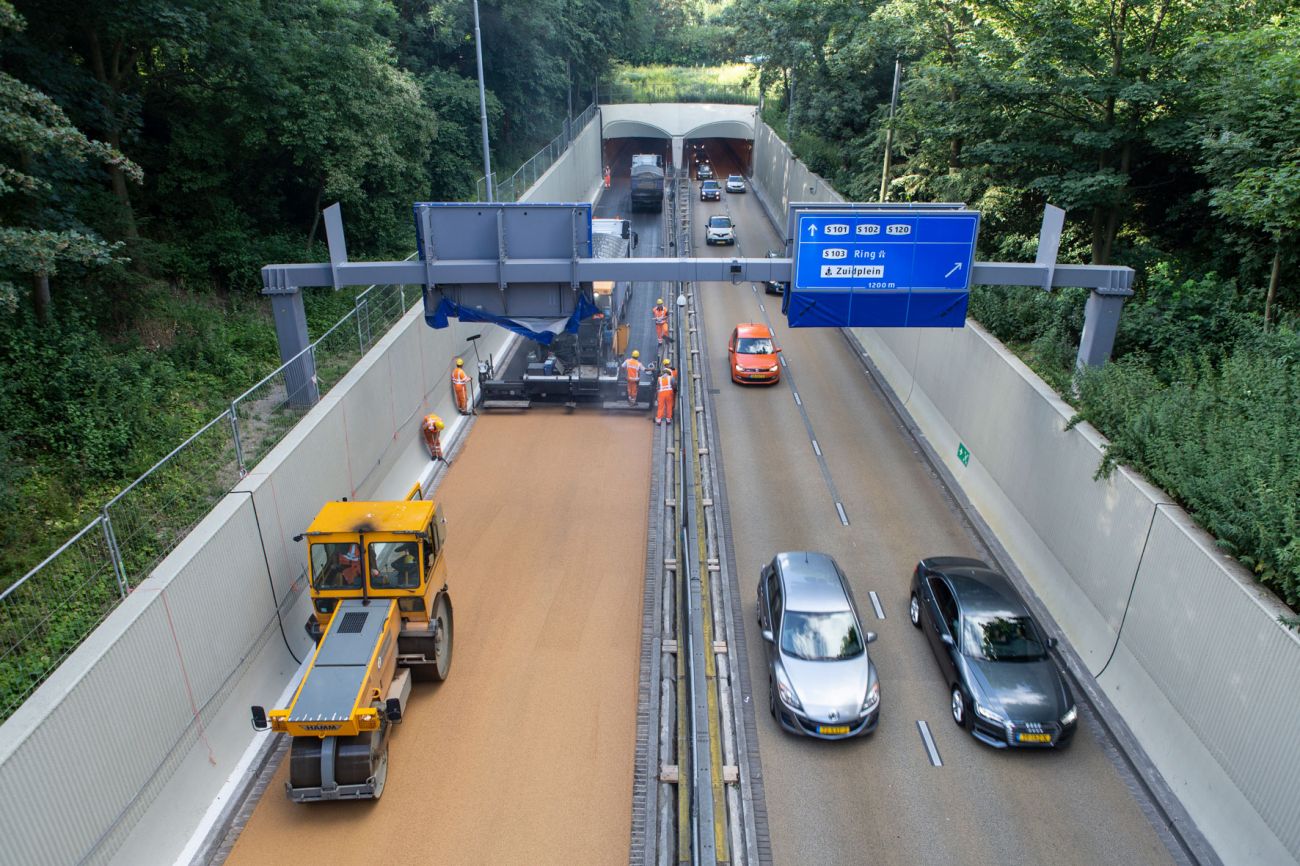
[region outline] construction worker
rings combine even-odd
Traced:
[[[347,550],[339,554],[340,579],[342,588],[348,589],[359,588],[361,581],[361,565],[359,545],[353,543]]]
[[[639,381],[643,366],[639,359],[639,350],[634,350],[630,358],[626,359],[621,366],[625,372],[628,391],[628,403],[634,406],[637,401]]]
[[[663,344],[668,335],[668,310],[664,303],[663,299],[659,298],[652,309],[652,313],[659,346]]]
[[[604,189],[610,189],[611,185],[611,171],[610,167],[607,163],[604,168],[603,177]]]
[[[656,425],[664,423],[671,424],[674,410],[674,393],[676,386],[676,377],[669,361],[666,360],[657,378],[657,398]]]
[[[469,401],[468,390],[471,380],[469,375],[465,372],[463,359],[457,357],[455,366],[451,379],[459,412],[463,415],[469,414]]]
[[[449,467],[452,463],[444,457],[439,435],[446,425],[438,415],[431,413],[424,418],[421,428],[423,435],[430,452],[432,460],[443,460]]]

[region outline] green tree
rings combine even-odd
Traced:
[[[1300,224],[1300,25],[1293,20],[1275,22],[1241,32],[1221,35],[1200,47],[1192,64],[1208,81],[1199,91],[1203,111],[1192,124],[1199,140],[1200,167],[1211,183],[1209,199],[1214,210],[1253,233],[1266,237],[1272,257],[1264,310],[1264,327],[1270,327],[1284,254],[1293,247]]]
[[[113,146],[89,139],[70,122],[66,114],[49,96],[6,73],[0,71],[0,144],[8,156],[0,167],[0,196],[19,194],[26,200],[11,214],[16,222],[43,222],[48,215],[41,206],[42,199],[56,192],[54,184],[39,173],[53,160],[65,160],[82,166],[94,160],[122,178],[139,182],[142,171]],[[103,265],[112,261],[120,244],[111,244],[89,231],[20,225],[0,228],[0,268],[29,275],[33,281],[33,305],[38,321],[48,321],[51,300],[49,279],[62,264]],[[26,23],[7,0],[0,0],[0,34],[20,32]],[[13,284],[2,283],[0,291],[14,297]]]

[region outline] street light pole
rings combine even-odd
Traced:
[[[490,159],[489,140],[481,41],[478,0],[473,0],[475,40],[480,108],[481,131],[487,202],[494,202],[493,183]]]
[[[901,60],[896,58],[894,77],[890,107],[889,124],[887,130],[879,200],[883,202],[887,201],[888,183],[892,157],[892,142],[894,131],[894,118],[899,91],[901,71]]]

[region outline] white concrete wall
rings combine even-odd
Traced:
[[[170,862],[185,846],[215,796],[235,773],[255,737],[247,718],[252,703],[272,704],[298,665],[285,644],[301,659],[311,646],[301,627],[307,616],[304,545],[293,541],[329,499],[402,496],[430,462],[417,430],[424,415],[435,410],[447,420],[453,437],[459,427],[449,382],[454,356],[473,356],[465,337],[481,331],[480,354],[500,353],[513,336],[499,327],[457,323],[444,331],[428,328],[419,307],[409,311],[54,673],[0,729],[0,866],[120,862],[133,864]],[[524,200],[590,201],[598,190],[601,166],[600,124],[592,122]],[[272,591],[285,623],[282,638]]]
[[[1124,468],[1101,480],[1094,479],[1106,440],[1087,423],[1066,429],[1074,410],[989,334],[971,321],[964,329],[856,329],[852,331],[975,507],[997,535],[1219,856],[1228,864],[1287,864],[1300,859],[1300,753],[1294,735],[1300,715],[1300,636],[1276,621],[1286,610],[1162,492]],[[783,228],[788,201],[838,199],[763,125],[755,138],[754,181]],[[969,466],[956,457],[959,443],[970,451]]]

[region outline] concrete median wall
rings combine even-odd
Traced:
[[[122,862],[170,862],[185,846],[215,797],[239,766],[255,736],[247,722],[250,703],[272,703],[311,646],[301,627],[307,616],[304,546],[291,538],[304,530],[326,500],[401,496],[429,462],[417,444],[419,421],[431,410],[443,415],[453,436],[459,429],[449,382],[454,357],[471,352],[465,337],[480,332],[479,354],[500,353],[513,336],[500,328],[456,323],[444,331],[428,328],[419,307],[410,311],[140,585],[0,729],[0,866]],[[593,198],[600,180],[600,124],[592,122],[524,200],[584,201]]]
[[[1300,636],[1277,622],[1286,609],[1251,579],[1168,495],[1124,468],[1103,479],[1093,478],[1104,454],[1105,439],[1086,423],[1066,429],[1075,411],[997,341],[972,321],[964,329],[852,329],[855,336],[914,421],[1021,570],[1203,834],[1226,864],[1286,864],[1300,860],[1300,755],[1290,734],[1300,713]],[[784,228],[784,205],[792,200],[832,200],[824,183],[794,159],[770,129],[762,125],[755,140],[754,179],[772,214]],[[959,445],[969,452],[968,465],[957,458]],[[815,185],[823,197],[806,194]]]

